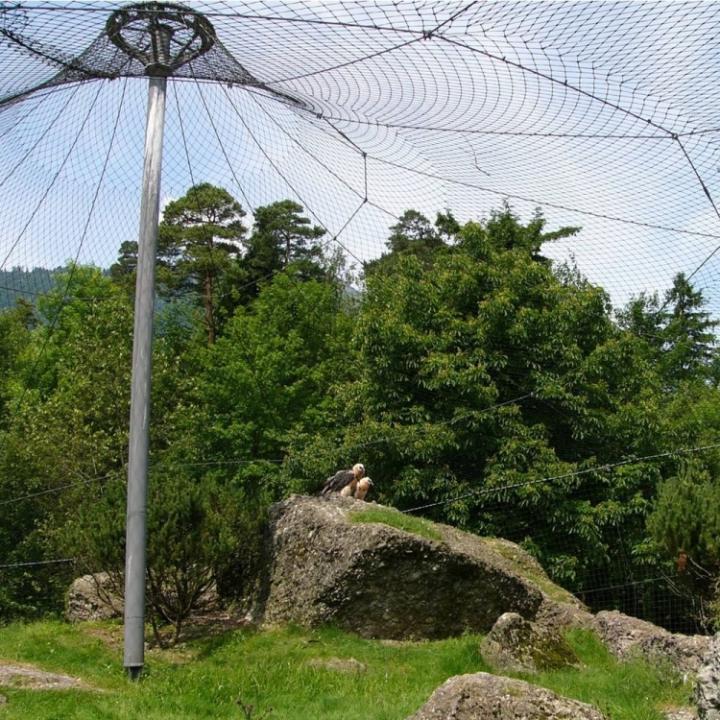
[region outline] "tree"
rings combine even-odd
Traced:
[[[705,302],[701,291],[696,291],[682,272],[674,277],[672,287],[666,292],[664,302],[661,306],[656,294],[648,295],[644,293],[630,300],[624,309],[617,314],[619,324],[643,340],[647,345],[648,356],[653,359],[668,389],[677,389],[680,385],[689,381],[716,382],[718,358],[714,331],[718,324],[704,308]]]
[[[0,537],[1,550],[6,562],[30,562],[59,556],[56,530],[72,519],[80,501],[87,501],[97,486],[121,473],[125,462],[129,396],[129,363],[133,312],[125,294],[96,269],[73,266],[58,275],[56,289],[38,299],[37,325],[27,332],[27,345],[10,372],[7,428],[0,439],[0,499],[10,502]],[[70,566],[51,566],[14,570],[2,581],[11,607],[55,609],[67,585]]]
[[[8,347],[27,346],[10,368],[8,422],[0,442],[0,500],[11,500],[13,509],[0,530],[0,550],[7,563],[33,561],[58,556],[75,558],[75,565],[14,570],[3,578],[0,604],[8,612],[58,608],[72,572],[111,572],[119,592],[123,593],[125,493],[132,329],[132,306],[126,293],[97,269],[73,266],[58,276],[57,288],[39,300],[39,325],[29,331],[14,323]],[[235,533],[235,498],[201,474],[165,463],[171,447],[188,442],[179,431],[183,426],[177,419],[190,404],[185,399],[199,372],[190,357],[198,353],[190,341],[180,342],[183,333],[169,330],[156,338],[154,353],[152,456],[150,486],[148,570],[150,579],[149,606],[154,620],[173,622],[179,634],[184,618],[202,602],[204,590],[213,582],[241,536]]]
[[[265,473],[282,456],[291,432],[307,432],[317,428],[329,386],[346,375],[351,364],[350,337],[351,319],[343,310],[343,299],[337,288],[328,283],[297,278],[291,266],[263,288],[252,306],[239,308],[227,327],[226,332],[207,355],[198,385],[198,403],[202,408],[195,437],[205,444],[199,454],[208,459],[238,457],[253,460],[248,466],[235,469],[239,476],[257,477],[258,470]]]
[[[5,426],[9,411],[8,403],[11,393],[11,386],[23,355],[30,342],[31,330],[35,323],[35,312],[33,306],[23,299],[17,301],[15,307],[0,311],[0,431]]]
[[[703,602],[702,619],[706,626],[720,623],[720,483],[718,479],[719,464],[716,454],[701,458],[687,458],[680,462],[676,473],[664,481],[660,486],[653,511],[648,520],[648,528],[651,535],[671,561],[679,564],[678,570],[682,579]]]
[[[719,322],[710,319],[710,314],[703,309],[705,302],[701,291],[695,289],[682,272],[674,277],[672,288],[666,293],[666,304],[671,308],[663,331],[664,342],[661,362],[663,375],[673,385],[692,378],[708,377],[716,351],[714,330]]]
[[[410,209],[405,211],[400,217],[397,223],[390,228],[391,232],[386,244],[390,252],[398,253],[410,250],[417,251],[421,248],[425,250],[432,250],[442,245],[443,243],[436,229],[425,216],[415,210]]]
[[[121,243],[117,261],[110,268],[109,273],[111,278],[128,292],[131,298],[134,298],[136,279],[136,275],[138,256],[138,245],[137,241],[125,241]]]
[[[169,203],[165,208],[160,226],[158,255],[161,262],[159,281],[172,291],[189,291],[198,297],[203,308],[208,344],[214,344],[220,325],[219,308],[224,298],[218,296],[232,292],[233,281],[227,278],[238,273],[237,261],[242,251],[241,242],[246,231],[241,221],[245,214],[240,204],[225,190],[207,183],[192,186],[183,197]]]
[[[631,298],[625,307],[616,313],[617,320],[620,327],[632,333],[645,341],[648,345],[649,350],[657,357],[661,350],[665,341],[663,334],[663,327],[668,319],[666,313],[660,309],[660,305],[657,293],[649,294],[643,292],[639,296]]]
[[[430,262],[436,250],[446,247],[446,241],[455,236],[459,230],[458,223],[449,211],[444,214],[438,213],[435,225],[431,224],[427,217],[412,208],[402,214],[395,225],[390,227],[390,234],[386,243],[389,252],[384,254],[378,259],[366,262],[364,266],[366,276],[377,271],[391,272],[398,257],[413,255],[422,259],[426,262]]]
[[[147,592],[149,616],[157,641],[161,645],[160,625],[168,623],[174,627],[172,644],[177,643],[186,620],[194,613],[205,608],[214,595],[217,579],[238,552],[245,550],[239,546],[244,539],[237,531],[243,508],[243,498],[229,489],[221,487],[212,477],[196,477],[191,470],[180,465],[164,466],[161,462],[151,472],[147,510]],[[108,572],[113,592],[122,595],[124,589],[125,483],[116,481],[92,492],[92,502],[79,502],[71,522],[65,524],[58,534],[61,547],[75,556],[77,565],[84,572]]]
[[[323,265],[323,256],[322,249],[316,241],[325,234],[325,230],[317,225],[312,225],[309,219],[303,215],[303,207],[292,200],[282,200],[256,209],[254,216],[255,221],[252,234],[246,242],[246,251],[243,261],[251,285],[250,296],[255,297],[259,291],[259,286],[262,282],[271,280],[273,275],[292,265],[297,276],[302,279],[323,279],[326,275]]]

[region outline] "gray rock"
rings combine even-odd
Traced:
[[[602,611],[595,616],[594,628],[610,651],[619,659],[623,660],[639,656],[651,662],[667,662],[682,674],[697,673],[709,648],[710,640],[709,636],[695,635],[691,636],[671,633],[648,622],[628,616],[616,611]]]
[[[592,629],[594,618],[583,603],[568,591],[553,583],[537,560],[515,543],[499,538],[485,538],[484,542],[511,564],[512,568],[520,575],[534,584],[541,592],[543,600],[535,615],[534,622],[557,632],[564,632],[571,629]]]
[[[66,617],[69,622],[76,622],[109,619],[121,617],[123,613],[123,601],[119,590],[118,579],[111,577],[107,572],[85,575],[74,580],[69,589],[66,598]]]
[[[697,680],[695,688],[695,701],[698,707],[698,715],[703,720],[720,720],[720,632],[712,640],[707,654],[697,676]]]
[[[489,541],[444,525],[432,525],[441,538],[435,541],[379,523],[353,523],[347,518],[351,512],[380,507],[349,498],[316,498],[295,496],[272,507],[262,565],[267,568],[255,616],[266,624],[295,623],[305,626],[329,624],[369,637],[394,639],[451,637],[466,631],[487,632],[502,613],[510,611],[531,619],[547,597],[536,579],[526,578],[515,560],[507,557],[509,547],[514,554],[535,562],[517,546],[503,541],[502,552],[497,549],[498,541]],[[566,592],[552,585],[538,564],[532,572],[551,588]],[[390,513],[399,513],[389,508],[381,508]]]
[[[666,720],[698,720],[698,715],[694,709],[686,708],[676,708],[662,711]]]
[[[353,658],[342,658],[333,657],[329,658],[314,658],[307,662],[309,666],[336,672],[348,674],[358,674],[366,672],[367,666],[363,663]]]
[[[406,720],[482,720],[486,719],[501,720],[604,720],[604,716],[590,705],[560,696],[546,689],[518,680],[481,673],[457,676],[448,680],[435,691],[424,706]]]
[[[589,611],[577,600],[573,597],[574,602],[558,602],[546,597],[536,614],[534,622],[551,630],[561,633],[573,629],[594,630],[595,616]]]
[[[483,640],[480,647],[483,658],[496,670],[502,672],[527,672],[531,673],[571,666],[578,666],[580,662],[576,654],[560,634],[553,629],[535,624],[514,613],[504,613],[498,619],[488,635]]]
[[[90,688],[85,682],[78,678],[61,674],[46,672],[32,666],[8,664],[0,664],[0,686],[37,690],[47,690],[86,689]]]

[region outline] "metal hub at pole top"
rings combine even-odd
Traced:
[[[106,24],[106,33],[111,42],[128,55],[144,65],[146,75],[153,77],[169,77],[180,67],[210,50],[216,42],[215,28],[205,16],[179,4],[149,2],[129,5],[113,12]]]

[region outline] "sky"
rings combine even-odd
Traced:
[[[186,3],[207,13],[220,42],[204,61],[168,83],[162,202],[181,196],[193,182],[210,182],[228,188],[247,210],[288,196],[296,199],[356,263],[382,254],[389,227],[410,206],[429,215],[450,208],[461,220],[485,218],[506,200],[525,221],[540,207],[551,229],[568,224],[582,231],[543,250],[558,261],[573,260],[584,274],[607,289],[617,306],[641,291],[665,291],[676,272],[693,273],[715,312],[720,311],[720,257],[711,254],[720,246],[718,129],[712,120],[720,92],[717,46],[720,4],[675,2],[285,3],[210,0]],[[115,259],[120,242],[137,238],[147,83],[143,77],[71,83],[31,94],[20,102],[1,104],[1,99],[52,78],[59,67],[20,47],[16,40],[55,58],[75,58],[94,42],[116,2],[23,2],[20,9],[0,11],[0,185],[3,195],[0,229],[0,266],[53,267],[75,259],[106,267]],[[94,67],[107,63],[107,47],[95,43]],[[240,66],[264,86],[237,84]]]

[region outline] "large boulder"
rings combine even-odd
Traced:
[[[105,572],[80,576],[73,581],[66,595],[65,616],[69,622],[78,622],[113,619],[122,617],[124,612],[122,577]],[[217,611],[221,606],[216,586],[213,582],[196,601],[193,614]],[[162,587],[165,595],[170,598],[176,590],[170,583]]]
[[[516,613],[504,613],[498,619],[491,630],[482,641],[480,649],[483,658],[498,672],[527,672],[531,673],[571,666],[578,666],[580,662],[576,654],[560,633],[553,628],[537,624],[527,620]]]
[[[712,640],[707,654],[697,676],[695,691],[695,700],[698,707],[699,717],[703,720],[720,720],[720,632]]]
[[[616,611],[601,611],[595,617],[594,628],[612,654],[622,660],[640,656],[651,662],[668,662],[681,674],[696,673],[700,668],[709,648],[711,638],[707,636],[674,634],[649,622],[625,615]]]
[[[406,720],[479,720],[489,718],[496,720],[604,720],[604,716],[590,705],[560,696],[550,691],[519,680],[482,673],[452,677],[437,689],[422,708]]]
[[[36,690],[91,689],[83,680],[71,676],[43,671],[33,666],[0,663],[0,686]]]
[[[572,603],[572,596],[553,585],[537,563],[517,546],[503,541],[487,540],[443,525],[431,524],[435,540],[391,526],[406,518],[399,511],[338,496],[327,498],[295,496],[271,508],[264,553],[266,573],[255,616],[266,624],[287,623],[316,626],[329,623],[364,636],[392,639],[439,638],[459,635],[465,631],[487,632],[503,612],[514,612],[525,618],[533,618],[543,603],[564,600]],[[353,515],[372,508],[386,514],[386,522],[353,522]],[[531,573],[523,572],[523,564],[533,568]],[[549,593],[556,593],[557,597],[551,600]]]
[[[123,601],[116,584],[108,573],[89,574],[76,578],[71,585],[66,596],[66,618],[71,622],[79,622],[93,620],[103,620],[121,617],[123,613]]]

